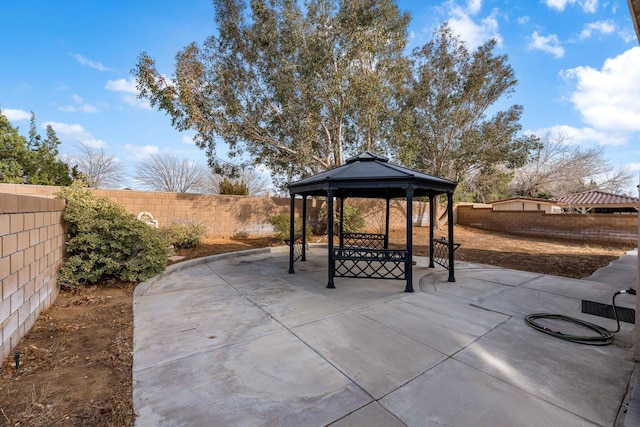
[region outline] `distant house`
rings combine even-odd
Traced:
[[[590,190],[581,193],[565,196],[558,199],[565,204],[564,211],[570,213],[600,213],[609,214],[638,213],[638,198],[636,197],[612,194],[597,190]]]
[[[532,198],[520,197],[511,198],[490,202],[487,204],[491,205],[494,211],[543,211],[546,213],[562,213],[563,204],[556,200]]]

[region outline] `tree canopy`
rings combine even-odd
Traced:
[[[146,52],[141,53],[134,69],[140,96],[167,113],[178,130],[196,130],[195,143],[206,151],[210,164],[218,174],[225,169],[216,154],[216,142],[225,141],[232,157],[245,155],[253,165],[262,164],[270,170],[277,185],[292,179],[306,176],[343,164],[345,157],[367,150],[392,157],[404,165],[428,173],[461,182],[478,199],[505,188],[513,169],[524,164],[537,138],[520,135],[523,106],[513,105],[503,110],[495,110],[496,103],[513,93],[517,80],[506,55],[495,54],[496,43],[493,39],[471,52],[446,24],[437,29],[432,40],[409,55],[405,53],[409,15],[400,11],[395,0],[307,0],[303,3],[293,0],[252,0],[248,6],[244,0],[214,0],[217,34],[208,38],[201,47],[194,42],[177,53],[174,73],[170,78],[157,71],[154,59]]]
[[[68,165],[57,158],[58,154],[58,148],[61,143],[51,125],[46,127],[46,138],[37,133],[35,116],[32,112],[28,139],[18,133],[18,128],[13,127],[7,118],[0,110],[0,182],[11,183],[50,185],[68,185],[72,182],[75,171],[70,169]]]
[[[508,109],[495,111],[491,117],[487,117],[489,110],[500,98],[508,96],[514,91],[517,80],[506,55],[496,55],[494,51],[496,44],[495,40],[490,40],[471,53],[462,40],[453,34],[451,28],[445,24],[437,29],[432,40],[413,52],[414,72],[404,103],[400,124],[400,132],[395,140],[398,156],[404,164],[435,175],[457,181],[481,181],[495,175],[497,165],[504,165],[511,168],[524,164],[536,138],[519,136],[521,128],[519,122],[523,109],[521,105],[512,105]],[[476,188],[483,185],[477,182]]]
[[[394,99],[394,87],[401,84],[410,64],[403,54],[407,38],[408,14],[400,12],[393,0],[357,0],[346,2],[335,0],[308,0],[303,9],[296,0],[252,0],[249,11],[242,0],[214,0],[218,36],[211,36],[201,48],[193,42],[177,54],[175,75],[169,81],[156,70],[154,60],[146,53],[142,53],[134,70],[141,96],[149,99],[152,105],[168,113],[178,130],[195,129],[197,146],[206,148],[210,163],[216,167],[216,136],[227,142],[232,157],[247,152],[254,163],[266,164],[277,177],[288,179],[311,174],[343,163],[344,157],[362,150],[384,151],[396,103]]]
[[[133,179],[145,187],[155,191],[185,193],[197,193],[201,191],[201,188],[206,175],[204,168],[195,162],[186,158],[178,158],[177,156],[167,153],[153,154],[138,163]]]
[[[572,144],[571,139],[564,135],[560,134],[547,133],[541,137],[540,141],[532,151],[527,163],[514,171],[514,177],[510,184],[511,193],[518,196],[546,198],[556,198],[593,189],[598,189],[613,193],[618,193],[627,185],[631,183],[633,176],[627,169],[614,169],[605,158],[601,147],[582,147]]]

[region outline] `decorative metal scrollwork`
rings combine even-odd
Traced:
[[[358,248],[339,248],[333,250],[333,257],[335,261],[335,277],[359,277],[379,279],[389,279],[406,280],[406,274],[405,270],[408,257],[406,250],[356,249]]]
[[[295,234],[294,237],[293,247],[294,249],[294,262],[295,262],[301,259],[303,255],[303,245],[304,243],[302,234]],[[290,246],[291,244],[291,239],[286,237],[285,242],[285,243]]]
[[[449,270],[449,242],[443,238],[440,239],[433,239],[433,246],[434,250],[433,257],[434,262]],[[461,245],[458,243],[453,243],[454,251]]]
[[[343,233],[343,248],[355,248],[378,249],[384,249],[385,239],[385,235],[381,234],[357,233],[348,232],[350,233]]]

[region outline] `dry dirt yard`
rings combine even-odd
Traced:
[[[53,306],[42,314],[30,332],[18,345],[14,352],[20,352],[20,366],[17,371],[13,354],[4,361],[0,370],[0,425],[13,426],[132,426],[134,421],[132,402],[132,340],[133,324],[132,299],[134,284],[108,282],[73,292],[62,290]],[[462,244],[455,254],[457,260],[488,264],[522,270],[576,278],[587,277],[633,247],[629,245],[604,246],[572,241],[526,237],[455,227],[455,241]],[[273,240],[269,238],[253,239],[207,239],[198,247],[178,252],[188,259],[227,252],[274,245]],[[414,232],[414,254],[428,256],[428,228],[416,228]],[[392,231],[391,241],[399,245],[404,239],[404,231]],[[444,236],[444,232],[436,233],[436,237]]]

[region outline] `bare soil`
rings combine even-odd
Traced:
[[[16,370],[14,354],[5,359],[0,369],[0,425],[13,426],[132,426],[134,422],[132,402],[132,344],[133,324],[132,297],[135,284],[108,282],[74,291],[62,291],[51,308],[42,313],[31,330],[18,344],[14,353],[19,353],[20,367]],[[454,254],[457,260],[488,264],[522,270],[576,278],[585,278],[631,249],[631,245],[597,245],[574,241],[527,237],[456,227],[455,240],[462,245]],[[207,239],[198,247],[176,251],[186,259],[277,244],[270,238],[243,239]],[[428,228],[414,229],[414,251],[416,255],[428,256]],[[391,231],[392,244],[401,245],[404,241],[404,231]],[[445,236],[443,232],[436,232],[436,237]]]

